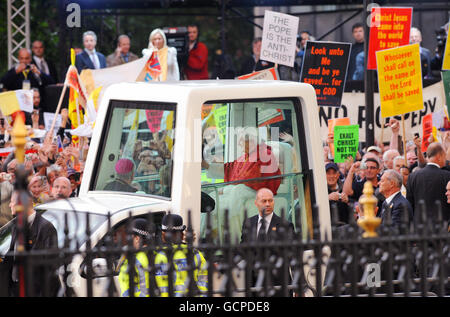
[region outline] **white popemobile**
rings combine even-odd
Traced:
[[[60,248],[64,245],[64,213],[68,213],[69,237],[77,240],[80,251],[86,250],[86,213],[90,213],[89,221],[90,241],[92,247],[104,242],[108,227],[107,216],[109,212],[113,231],[129,217],[144,217],[151,212],[157,225],[166,212],[179,213],[186,221],[191,210],[192,225],[198,239],[205,237],[206,215],[210,212],[214,243],[223,243],[224,211],[229,209],[230,231],[232,243],[239,242],[245,209],[250,217],[258,213],[254,204],[256,188],[272,186],[275,190],[275,212],[280,216],[283,209],[285,217],[294,223],[301,223],[304,239],[310,233],[313,223],[311,207],[316,203],[319,208],[318,220],[322,237],[331,237],[330,217],[316,97],[313,87],[309,84],[281,81],[206,80],[192,81],[145,83],[120,83],[108,87],[101,100],[86,162],[79,197],[51,202],[35,207],[57,227]],[[77,296],[87,296],[86,277],[82,270],[83,254],[75,256],[70,266],[71,273],[68,279]],[[106,268],[105,259],[93,259],[97,266],[94,277],[93,296],[104,296],[109,280],[100,273]],[[0,256],[7,252],[8,239],[6,226],[0,229]],[[242,161],[243,156],[251,159],[244,170],[233,169],[233,163]],[[261,153],[260,157],[252,162],[252,151],[270,148],[272,154]],[[295,219],[298,214],[293,210],[299,210],[300,222]],[[252,179],[244,183],[237,180]]]

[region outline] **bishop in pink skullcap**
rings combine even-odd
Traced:
[[[126,158],[123,158],[118,160],[115,166],[115,170],[117,174],[126,174],[131,172],[134,168],[134,164],[131,160]]]

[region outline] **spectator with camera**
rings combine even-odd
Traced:
[[[340,173],[338,165],[335,163],[331,162],[326,164],[325,168],[326,170],[326,174],[328,191],[328,195],[330,207],[330,211],[332,211],[332,206],[335,204],[338,212],[338,219],[333,219],[338,225],[342,225],[348,223],[349,207],[348,203],[349,201],[348,197],[343,191],[343,183],[340,177]],[[331,216],[334,217],[333,213]]]
[[[378,174],[382,166],[381,165],[378,158],[375,155],[373,156],[366,157],[361,161],[354,162],[349,171],[343,187],[343,191],[349,198],[351,202],[357,202],[363,193],[364,185],[367,181],[371,182],[375,192],[374,193],[378,200],[378,210],[381,210],[381,206],[385,198],[379,193],[379,185],[380,177]],[[355,175],[361,171],[363,171],[364,178],[358,179]]]
[[[431,60],[431,70],[435,72],[433,76],[436,77],[440,78],[440,72],[442,68],[444,52],[447,38],[448,28],[448,23],[446,26],[442,26],[440,29],[435,31],[436,35],[436,39],[437,43],[434,56]]]
[[[43,72],[41,72],[35,64],[32,64],[31,52],[25,48],[21,48],[18,53],[18,57],[19,63],[13,67],[1,78],[0,82],[3,83],[3,87],[7,90],[30,89],[34,87],[42,90],[46,85],[54,84],[54,80],[48,75]]]

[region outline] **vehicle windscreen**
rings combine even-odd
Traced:
[[[305,172],[307,168],[307,153],[305,144],[303,119],[297,100],[290,98],[282,99],[267,99],[216,101],[205,103],[202,107],[202,160],[201,187],[202,195],[207,195],[213,201],[210,215],[212,238],[214,242],[223,243],[225,228],[225,210],[229,212],[228,230],[232,243],[240,241],[246,211],[248,218],[257,215],[258,211],[255,201],[256,193],[260,188],[269,188],[274,195],[274,213],[281,217],[283,210],[285,219],[295,224],[299,221],[305,238],[311,218],[310,213],[311,199],[307,189],[309,185]],[[207,213],[201,213],[201,238],[205,238],[207,225]]]
[[[172,180],[173,151],[175,131],[176,104],[127,101],[119,101],[111,100],[109,109],[102,134],[100,148],[95,169],[99,173],[94,176],[89,190],[104,191],[114,191],[153,195],[170,198],[171,194]]]

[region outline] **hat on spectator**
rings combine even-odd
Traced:
[[[325,168],[326,170],[326,171],[331,168],[335,170],[335,171],[339,171],[339,168],[337,164],[333,162],[329,162],[331,163],[327,163]]]
[[[163,217],[162,222],[161,230],[164,231],[183,231],[187,228],[185,227],[187,226],[183,225],[183,220],[181,216],[174,214],[168,214]]]
[[[129,173],[133,170],[134,166],[134,164],[131,160],[126,158],[123,158],[118,160],[115,166],[115,170],[117,173],[118,174],[125,174]]]
[[[381,154],[382,152],[381,148],[377,146],[370,146],[367,150],[367,152],[374,151],[375,151]]]

